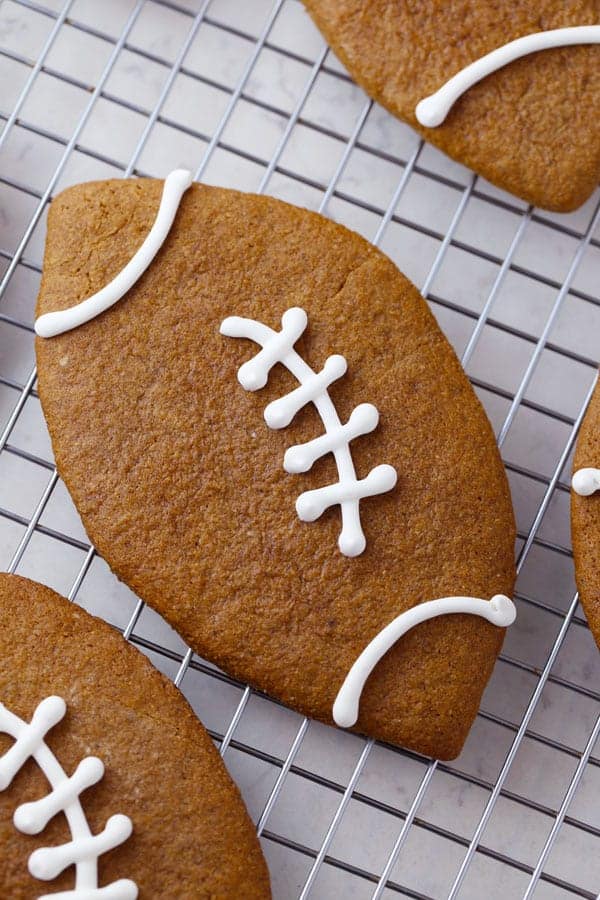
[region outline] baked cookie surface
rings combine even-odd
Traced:
[[[400,613],[426,601],[454,594],[484,598],[513,591],[514,523],[506,479],[489,423],[455,356],[419,293],[384,255],[359,236],[322,217],[268,198],[194,184],[183,197],[175,222],[155,260],[126,295],[108,311],[70,332],[36,342],[40,393],[59,468],[95,546],[122,580],[162,614],[202,657],[308,715],[330,722],[337,691],[365,645]],[[331,353],[344,354],[349,370],[328,389],[342,422],[347,422],[357,404],[367,401],[379,410],[379,426],[350,444],[359,479],[382,463],[395,467],[397,485],[359,504],[367,548],[352,559],[339,551],[340,515],[336,505],[313,522],[301,521],[296,512],[297,496],[336,482],[336,464],[329,453],[305,473],[289,474],[281,464],[290,445],[305,445],[324,431],[314,406],[304,405],[285,429],[266,428],[264,408],[298,386],[288,370],[276,364],[262,389],[249,393],[237,382],[238,369],[258,353],[256,344],[219,333],[229,316],[248,317],[277,331],[287,309],[305,309],[309,324],[294,347],[317,372]],[[415,627],[386,654],[366,682],[356,729],[431,755],[450,759],[460,752],[505,633],[477,616],[447,615]],[[145,180],[90,183],[68,190],[52,202],[38,314],[65,309],[106,285],[129,261],[153,226],[163,183]]]
[[[418,103],[441,88],[455,74],[483,56],[522,36],[558,28],[600,24],[600,2],[593,0],[518,0],[502,3],[492,0],[401,0],[303,0],[314,21],[355,80],[379,103],[418,130],[431,143],[495,184],[538,206],[565,212],[580,206],[600,182],[600,46],[572,46],[531,53],[492,73],[464,93],[455,103],[444,122],[435,128],[422,128],[414,114]]]
[[[113,629],[45,587],[18,576],[0,575],[0,704],[0,771],[3,780],[18,743],[3,733],[7,715],[30,723],[38,706],[53,708],[61,697],[66,703],[66,714],[46,733],[45,742],[68,776],[91,757],[104,763],[104,776],[81,794],[80,803],[93,835],[101,833],[113,815],[130,817],[134,832],[115,848],[98,856],[98,887],[121,881],[134,882],[142,898],[253,898],[267,900],[270,896],[268,875],[253,825],[211,741],[179,691]],[[45,883],[28,872],[28,858],[42,848],[57,848],[70,842],[73,835],[61,810],[38,834],[20,832],[12,821],[16,808],[21,808],[19,823],[33,817],[21,805],[47,797],[51,788],[42,767],[27,757],[8,787],[0,784],[0,897],[23,900],[74,889],[73,866]],[[105,896],[128,899],[136,895],[130,883]],[[93,896],[76,892],[68,897]]]
[[[571,493],[571,527],[576,580],[581,602],[596,642],[600,648],[600,498],[598,477],[600,466],[600,389],[597,384],[579,433],[573,464],[573,489]]]

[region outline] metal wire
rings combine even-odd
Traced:
[[[265,18],[257,38],[221,20],[209,0],[200,3],[196,13],[170,0],[137,0],[117,39],[77,20],[69,0],[58,13],[30,0],[10,0],[16,6],[53,21],[38,56],[31,60],[0,46],[0,56],[29,66],[30,72],[11,110],[0,109],[0,149],[15,127],[52,141],[61,149],[58,164],[41,192],[0,173],[0,182],[38,201],[14,253],[0,247],[0,259],[7,263],[0,285],[0,298],[21,266],[37,273],[39,265],[27,256],[27,245],[74,150],[119,169],[124,176],[147,174],[139,168],[139,159],[157,122],[206,142],[196,175],[201,179],[217,147],[264,168],[258,191],[268,190],[274,173],[321,192],[319,211],[327,215],[332,199],[379,218],[373,242],[379,245],[393,223],[439,244],[422,284],[422,292],[433,306],[448,310],[474,324],[462,355],[463,365],[470,365],[485,329],[508,334],[534,347],[514,394],[499,386],[472,378],[475,385],[509,406],[497,438],[502,447],[521,409],[530,410],[569,430],[551,475],[507,460],[507,471],[543,486],[530,527],[520,534],[518,569],[521,573],[534,547],[568,557],[570,550],[540,534],[553,499],[566,488],[563,474],[591,393],[591,386],[575,418],[526,397],[545,350],[558,358],[595,368],[597,363],[550,338],[568,297],[598,307],[600,298],[573,285],[588,248],[600,247],[597,230],[600,219],[600,203],[583,230],[571,220],[562,221],[489,192],[474,175],[466,185],[438,171],[424,157],[420,141],[407,159],[373,145],[364,132],[374,104],[367,99],[344,135],[311,119],[305,108],[322,72],[343,82],[350,79],[330,61],[324,45],[313,59],[281,45],[271,35],[287,0],[277,0]],[[600,703],[598,686],[580,684],[552,670],[571,628],[588,628],[577,612],[577,596],[572,597],[565,614],[548,601],[520,592],[520,603],[563,620],[540,668],[502,653],[500,663],[537,681],[519,723],[510,722],[485,710],[479,716],[513,735],[498,777],[492,783],[461,769],[368,741],[362,743],[355,766],[345,782],[332,781],[298,762],[311,724],[303,718],[284,757],[269,755],[238,735],[253,692],[194,657],[190,648],[181,654],[142,638],[136,631],[144,605],[138,600],[123,633],[126,638],[176,664],[175,684],[181,685],[189,671],[241,688],[241,697],[223,733],[212,732],[224,755],[229,747],[279,770],[258,817],[257,829],[263,840],[312,861],[296,896],[304,899],[318,896],[320,872],[324,866],[373,886],[373,899],[390,892],[425,898],[427,894],[393,878],[412,829],[419,828],[463,849],[463,857],[447,897],[470,897],[466,880],[477,855],[530,876],[522,896],[530,900],[541,880],[570,896],[595,897],[588,888],[547,870],[554,846],[565,824],[600,841],[600,830],[569,812],[584,773],[600,763],[593,753],[600,728],[599,715],[582,750],[536,731],[531,725],[547,684]],[[40,522],[59,480],[53,464],[10,441],[29,400],[36,397],[34,369],[22,384],[3,372],[0,384],[18,396],[0,435],[0,451],[47,470],[50,475],[31,514],[27,518],[0,507],[0,517],[24,529],[7,569],[17,571],[36,533],[77,548],[84,558],[68,594],[75,600],[95,560],[94,548]],[[290,777],[298,777],[340,797],[319,847],[313,849],[269,827]],[[352,801],[392,816],[402,824],[378,873],[334,855],[335,838]],[[558,809],[508,788],[508,778],[525,738],[578,761]],[[551,825],[534,866],[529,865],[484,843],[484,834],[500,797],[545,816]],[[89,99],[69,138],[54,134],[22,116],[26,101],[40,73],[89,91]],[[147,117],[145,124],[127,165],[80,143],[80,136],[99,98]],[[438,774],[481,788],[489,796],[470,839],[431,822],[421,811]],[[190,48],[203,25],[255,44],[234,88],[197,73],[186,61]],[[399,758],[423,764],[423,775],[407,809],[375,799],[359,787],[374,746]],[[498,268],[479,314],[432,292],[451,248]],[[557,293],[539,335],[525,332],[492,317],[509,273],[523,276]],[[164,113],[164,106],[180,73],[229,95],[223,114],[211,135],[181,125]],[[307,66],[307,77],[290,113],[253,96],[246,86],[264,49]],[[56,39],[66,26],[110,44],[110,55],[96,83],[90,86],[49,66],[47,60]],[[110,93],[105,86],[123,49],[169,70],[154,107],[149,110]],[[225,129],[240,100],[286,120],[279,140],[268,160],[224,140]],[[298,125],[338,142],[343,148],[331,178],[324,184],[281,164],[286,149]],[[154,5],[189,18],[189,28],[173,62],[135,45],[130,34],[144,7]],[[461,194],[448,227],[441,231],[412,220],[397,211],[407,186],[415,175]],[[561,282],[516,261],[531,222],[577,242],[567,274]],[[520,217],[506,254],[498,255],[482,248],[458,231],[473,199]],[[385,208],[340,186],[349,162],[356,151],[401,168],[399,180]],[[30,325],[3,311],[0,320],[30,333]]]

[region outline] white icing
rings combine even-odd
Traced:
[[[220,333],[231,337],[246,338],[260,344],[262,348],[255,357],[242,365],[238,371],[238,381],[245,390],[254,392],[266,386],[271,368],[278,362],[282,362],[293,350],[294,345],[307,327],[307,314],[303,309],[295,307],[287,310],[282,317],[282,332],[276,332],[261,323],[235,316],[225,319],[221,325]],[[314,375],[311,369],[310,375]]]
[[[150,265],[166,238],[173,224],[182,196],[192,183],[193,179],[192,174],[186,170],[181,169],[171,172],[164,182],[163,191],[157,215],[153,225],[143,243],[129,262],[115,277],[110,283],[93,295],[70,308],[44,314],[35,321],[35,332],[39,337],[49,338],[73,329],[93,319],[112,306],[136,283]]]
[[[368,476],[361,480],[341,482],[305,492],[298,497],[296,503],[296,508],[299,518],[303,521],[311,522],[319,518],[326,509],[333,505],[341,504],[350,500],[357,500],[389,491],[395,486],[397,478],[396,470],[391,465],[383,464],[372,469]]]
[[[347,423],[343,426],[328,391],[329,385],[346,372],[347,365],[344,357],[337,355],[329,357],[320,373],[315,373],[296,351],[294,345],[306,328],[308,319],[305,311],[299,308],[290,308],[282,316],[282,329],[279,333],[257,321],[236,316],[225,318],[220,327],[221,334],[231,337],[246,338],[260,345],[262,349],[238,370],[238,381],[247,390],[255,391],[266,385],[271,368],[277,363],[283,364],[298,381],[300,386],[267,406],[265,413],[266,424],[272,428],[285,428],[303,406],[312,402],[318,411],[325,429],[325,434],[307,443],[289,448],[284,457],[284,469],[291,473],[308,471],[316,460],[330,452],[334,455],[340,482],[301,494],[295,503],[298,514],[303,521],[314,521],[331,505],[340,504],[342,516],[342,528],[337,544],[344,555],[354,557],[364,552],[366,541],[360,520],[360,499],[392,490],[398,478],[395,469],[388,465],[377,466],[362,480],[357,479],[349,444],[353,438],[373,431],[379,422],[378,410],[371,404],[362,404],[355,408]]]
[[[129,838],[132,832],[132,824],[130,819],[126,816],[118,814],[109,818],[103,831],[98,834],[87,837],[79,836],[72,841],[56,847],[38,849],[32,853],[29,859],[29,870],[32,875],[41,880],[51,880],[55,878],[69,866],[85,861],[91,858],[96,858],[118,846]]]
[[[574,473],[571,484],[574,492],[581,496],[590,496],[596,491],[600,489],[600,469],[588,467],[580,469]]]
[[[81,761],[74,774],[59,784],[47,795],[36,801],[23,804],[17,808],[13,817],[13,821],[16,828],[23,833],[31,835],[39,834],[47,825],[50,820],[67,806],[74,802],[85,789],[99,782],[104,774],[104,766],[101,760],[95,757],[87,757]]]
[[[133,883],[125,879],[120,879],[105,887],[88,889],[84,889],[73,891],[57,892],[40,896],[37,900],[133,900],[137,895],[137,887],[136,893],[132,893],[131,885],[135,886]]]
[[[48,731],[64,718],[67,706],[61,697],[51,696],[42,701],[35,711],[30,723],[25,722],[0,703],[0,732],[14,738],[15,742],[0,759],[0,790],[5,790],[29,758],[33,758],[44,774],[52,789],[48,795],[38,800],[20,805],[12,818],[16,828],[27,834],[39,834],[52,818],[60,812],[64,813],[72,836],[72,841],[56,847],[41,848],[33,852],[29,859],[29,870],[33,877],[43,880],[51,880],[70,865],[75,865],[75,886],[73,890],[46,895],[38,900],[132,900],[138,897],[137,885],[129,879],[121,879],[105,887],[98,887],[98,857],[124,842],[132,833],[132,821],[125,815],[111,816],[101,834],[92,834],[80,801],[81,792],[99,781],[105,772],[101,761],[93,756],[84,759],[70,778],[44,740]]]
[[[529,34],[514,40],[490,52],[467,66],[447,81],[438,91],[422,100],[417,105],[415,111],[416,117],[420,124],[426,127],[433,128],[442,124],[452,107],[459,97],[479,81],[508,64],[528,54],[553,48],[583,44],[600,44],[600,24],[583,26],[569,27]]]
[[[490,601],[469,597],[447,597],[422,603],[400,614],[374,637],[353,664],[338,693],[333,706],[333,718],[336,724],[345,728],[353,726],[358,718],[360,697],[366,681],[379,661],[404,634],[417,625],[434,617],[450,614],[465,613],[479,616],[500,627],[507,627],[515,621],[516,610],[512,601],[504,595],[495,595]]]
[[[280,429],[289,425],[299,410],[310,402],[314,402],[333,382],[343,376],[347,370],[347,364],[345,358],[340,355],[334,355],[327,359],[322,371],[311,376],[298,387],[283,397],[272,402],[265,408],[264,415],[266,424],[273,429]]]
[[[354,409],[347,423],[336,428],[302,445],[296,445],[287,449],[284,458],[284,468],[288,473],[297,474],[309,471],[315,461],[324,455],[347,444],[356,437],[369,433],[377,427],[379,419],[378,409],[372,404],[364,403]]]

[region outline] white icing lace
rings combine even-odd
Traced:
[[[245,390],[256,391],[266,385],[271,368],[277,363],[282,363],[299,382],[300,386],[283,397],[270,403],[263,413],[268,427],[275,429],[286,427],[302,407],[311,402],[315,405],[325,428],[325,434],[304,444],[288,448],[284,458],[284,469],[290,473],[307,472],[316,460],[330,452],[334,455],[339,476],[337,483],[303,493],[297,498],[296,509],[300,520],[313,522],[330,506],[340,504],[342,516],[342,530],[337,544],[345,556],[357,556],[365,550],[366,542],[360,519],[359,500],[391,490],[396,483],[397,475],[393,466],[378,465],[363,479],[357,479],[349,445],[352,439],[372,431],[378,426],[379,413],[373,404],[361,404],[355,408],[347,423],[342,424],[327,389],[331,383],[345,374],[347,367],[345,358],[336,354],[328,358],[321,372],[315,373],[293,347],[307,327],[307,314],[303,309],[295,307],[287,310],[282,317],[282,330],[278,332],[255,320],[234,316],[224,319],[219,330],[223,335],[251,340],[263,347],[256,356],[242,365],[238,372],[238,379]]]
[[[28,866],[30,874],[37,879],[48,881],[55,878],[69,866],[75,865],[75,886],[73,890],[44,895],[38,900],[136,900],[139,888],[130,879],[122,879],[104,887],[98,887],[98,857],[126,841],[132,832],[132,821],[126,816],[118,814],[109,818],[103,831],[96,835],[92,834],[80,801],[81,792],[101,780],[104,773],[104,764],[96,756],[83,759],[72,776],[68,776],[53,753],[45,742],[46,733],[64,718],[67,706],[62,698],[51,695],[38,705],[29,724],[0,704],[0,731],[15,739],[14,743],[0,759],[0,791],[7,789],[29,758],[33,758],[46,777],[52,789],[48,795],[32,802],[24,803],[16,809],[13,819],[15,827],[21,832],[31,835],[39,834],[53,817],[61,812],[65,815],[72,837],[71,841],[59,846],[36,849],[30,856]]]

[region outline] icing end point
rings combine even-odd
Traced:
[[[62,697],[53,695],[48,697],[39,704],[34,714],[34,719],[44,722],[47,726],[52,727],[63,719],[67,711],[66,703]]]
[[[36,335],[43,338],[49,338],[54,336],[58,333],[52,328],[51,321],[51,314],[44,314],[34,321],[34,330]]]
[[[296,501],[296,508],[297,514],[301,521],[308,522],[313,522],[322,514],[323,510],[321,506],[315,502],[313,498],[309,496],[310,492],[306,492],[298,497]]]
[[[297,474],[306,472],[310,470],[312,463],[311,458],[303,453],[300,447],[296,446],[287,449],[284,456],[283,466],[285,471],[290,474]]]
[[[351,558],[356,557],[363,553],[366,547],[366,540],[364,534],[360,533],[354,535],[350,535],[342,533],[339,538],[338,543],[339,548],[342,554]]]
[[[291,307],[284,312],[281,318],[283,328],[297,329],[300,331],[306,329],[308,322],[308,317],[306,311],[300,307]]]
[[[182,186],[185,189],[189,188],[193,182],[193,175],[191,171],[183,168],[178,168],[169,173],[166,180],[180,182]]]
[[[324,365],[324,371],[333,378],[338,378],[343,376],[347,371],[347,362],[344,356],[339,354],[335,354],[327,358]]]
[[[137,900],[139,895],[139,891],[136,883],[128,879],[122,879],[112,884],[115,889],[115,897],[123,898],[121,900]]]
[[[266,384],[266,377],[263,377],[260,371],[252,364],[252,359],[248,362],[243,364],[238,371],[238,380],[242,387],[247,391],[253,392],[263,388]]]
[[[388,464],[382,464],[377,466],[371,471],[367,477],[375,484],[379,493],[386,492],[393,489],[397,482],[397,472],[395,468]]]
[[[52,857],[47,848],[39,848],[30,855],[28,863],[28,868],[31,875],[39,880],[48,881],[53,879],[58,874],[50,864]]]
[[[131,819],[127,816],[121,813],[117,813],[108,819],[105,828],[105,832],[113,837],[121,844],[130,837],[133,831],[133,824]]]
[[[22,833],[28,835],[33,835],[37,834],[43,829],[39,827],[39,823],[35,815],[31,814],[28,804],[24,804],[16,809],[13,815],[13,823],[16,829]]]
[[[574,473],[571,483],[573,491],[580,496],[591,496],[600,486],[600,471],[589,467],[580,469]]]
[[[415,113],[417,120],[422,127],[435,128],[442,124],[446,116],[445,110],[441,109],[434,99],[435,94],[420,101],[415,108]]]
[[[374,430],[377,426],[379,422],[379,413],[377,407],[370,403],[362,403],[354,409],[349,420],[358,423],[360,422],[361,426],[369,432]]]
[[[492,609],[492,623],[501,627],[508,627],[516,620],[516,608],[512,600],[508,597],[499,593],[493,597],[490,602]]]
[[[342,701],[338,697],[334,703],[332,713],[333,720],[338,727],[345,728],[350,728],[356,724],[358,717],[358,708],[353,704],[349,704]]]
[[[78,767],[78,771],[85,774],[85,777],[90,780],[91,785],[92,784],[98,783],[103,777],[105,773],[105,766],[101,759],[90,756],[81,761]]]
[[[268,404],[263,413],[264,419],[268,427],[274,430],[279,430],[289,425],[289,418],[286,413],[285,409],[280,406],[277,401],[273,401],[272,403]]]

